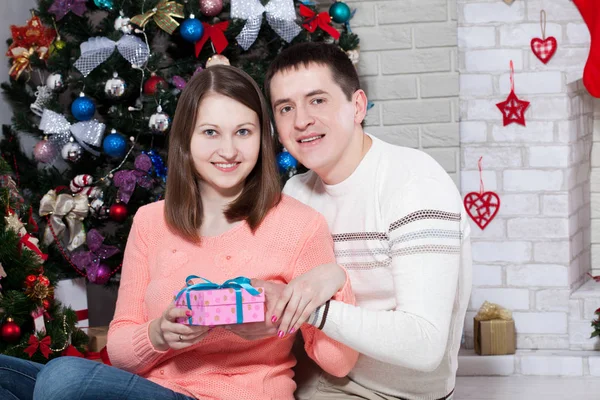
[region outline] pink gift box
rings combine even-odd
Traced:
[[[190,305],[187,302],[187,293],[183,293],[176,301],[176,306],[184,306],[192,310],[191,323],[189,318],[179,318],[178,322],[189,325],[213,326],[231,324],[237,324],[238,316],[238,309],[236,301],[236,293],[234,289],[228,288],[223,289],[203,290],[189,292]],[[242,323],[261,322],[265,320],[265,298],[263,288],[256,288],[260,293],[255,296],[249,293],[245,289],[241,289],[242,301]]]

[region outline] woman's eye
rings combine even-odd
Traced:
[[[247,129],[241,129],[237,131],[237,134],[240,136],[246,136],[250,134],[250,131]]]
[[[211,137],[216,135],[218,133],[214,130],[212,129],[208,129],[204,131],[204,134],[207,136]]]

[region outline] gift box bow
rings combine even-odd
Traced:
[[[512,312],[497,304],[484,301],[477,314],[474,318],[480,321],[499,320],[504,320],[508,321],[512,320]]]
[[[251,286],[249,278],[243,277],[239,277],[225,281],[223,284],[217,284],[205,278],[194,275],[191,275],[186,278],[186,287],[179,292],[175,297],[175,301],[178,301],[182,295],[185,295],[188,308],[191,310],[191,301],[190,294],[195,291],[202,291],[220,289],[234,289],[236,296],[237,322],[239,324],[243,323],[242,294],[242,289],[244,289],[250,294],[257,297],[260,293],[258,290]],[[202,279],[204,282],[194,284],[192,279]],[[192,317],[189,317],[189,324],[192,325]]]

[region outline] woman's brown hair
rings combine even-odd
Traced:
[[[195,127],[198,108],[206,94],[215,93],[230,97],[256,112],[259,118],[261,133],[261,144],[257,163],[247,178],[241,194],[226,208],[225,215],[230,222],[245,220],[254,232],[272,207],[277,205],[281,197],[281,187],[275,159],[275,139],[272,133],[267,103],[258,86],[251,77],[241,70],[230,66],[219,65],[212,66],[197,74],[188,82],[179,99],[169,139],[168,162],[168,175],[165,199],[165,218],[169,228],[184,238],[192,242],[200,242],[199,230],[202,224],[203,210],[199,182],[200,178],[195,169],[191,154],[191,139]]]

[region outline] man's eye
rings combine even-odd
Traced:
[[[291,111],[291,107],[289,106],[285,106],[280,109],[280,113],[284,114],[290,111]]]
[[[324,99],[320,98],[317,98],[313,99],[311,103],[314,104],[322,104],[324,101]]]

